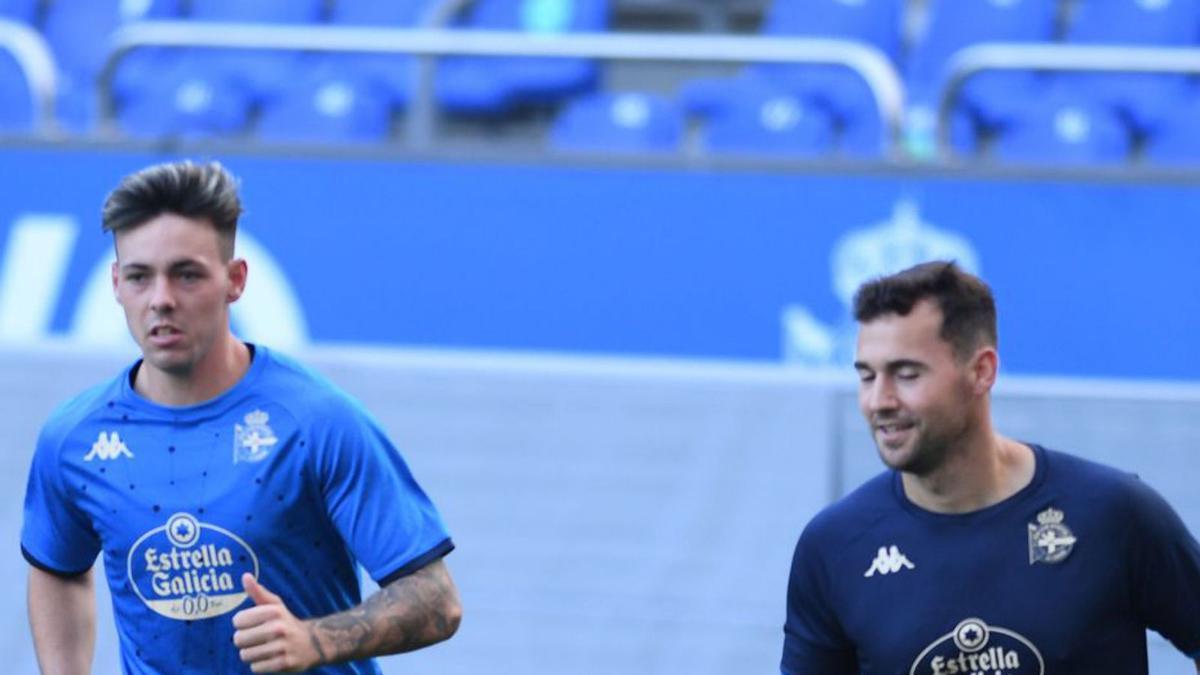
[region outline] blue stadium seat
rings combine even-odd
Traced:
[[[318,67],[279,98],[263,108],[258,122],[257,138],[270,142],[333,143],[361,143],[380,142],[387,139],[391,130],[391,98],[373,81],[363,75],[325,65]]]
[[[145,19],[166,19],[179,17],[179,0],[155,0],[143,3],[132,3],[119,0],[89,0],[85,2],[64,1],[51,3],[43,28],[43,32],[53,52],[60,71],[89,80],[99,71],[108,52],[108,36],[124,22]]]
[[[1200,0],[1086,0],[1077,4],[1065,36],[1066,42],[1078,44],[1116,44],[1138,46],[1194,46],[1200,37]],[[1141,133],[1152,133],[1160,118],[1168,112],[1170,103],[1188,88],[1187,77],[1161,74],[1109,74],[1099,75],[1060,76],[1061,80],[1112,107],[1133,127]]]
[[[437,4],[436,0],[391,0],[386,2],[379,0],[336,0],[331,10],[329,18],[330,22],[343,25],[355,25],[405,27],[416,26],[424,19],[426,14]]]
[[[905,143],[913,157],[928,159],[936,152],[935,123],[945,69],[954,54],[970,45],[985,42],[1047,42],[1053,40],[1058,8],[1058,0],[932,0],[927,7],[928,19],[923,35],[913,46],[904,68],[906,83]],[[1029,97],[1029,92],[1040,84],[1039,76],[1029,72],[1011,71],[985,71],[973,75],[960,91],[954,115],[954,145],[959,154],[972,154],[976,133],[990,133],[1003,126]]]
[[[672,100],[653,94],[603,92],[588,95],[575,99],[567,105],[556,120],[550,134],[551,147],[557,150],[624,153],[666,153],[678,151],[683,137],[684,121],[682,112]]]
[[[440,60],[436,84],[437,99],[446,110],[466,114],[502,114],[522,103],[553,103],[569,96],[594,89],[599,79],[599,64],[586,59],[495,57],[452,57]],[[604,31],[608,24],[609,0],[479,0],[460,27],[469,29],[514,30],[543,34]]]
[[[710,151],[718,153],[740,153],[804,157],[814,157],[832,154],[835,148],[834,122],[826,111],[790,94],[766,90],[737,100],[707,121],[704,146]]]
[[[142,3],[132,3],[119,0],[90,0],[86,2],[55,2],[50,4],[44,20],[43,33],[54,54],[58,71],[59,96],[57,102],[57,115],[66,130],[82,133],[92,128],[96,117],[95,80],[108,54],[108,36],[123,23],[136,20],[177,18],[180,10],[179,0],[153,0]],[[120,64],[114,86],[119,99],[124,88],[139,81],[143,72],[163,57],[164,50],[142,48],[127,54]]]
[[[237,87],[258,106],[281,96],[296,78],[304,59],[303,55],[291,51],[245,50],[189,49],[172,51],[171,58],[178,60],[181,70],[194,70],[200,73],[220,72],[221,76],[214,81],[231,83]],[[118,94],[153,84],[144,82],[144,75],[148,72],[148,68],[138,68],[122,78]]]
[[[1075,5],[1074,12],[1064,37],[1068,42],[1086,44],[1113,44],[1174,45],[1180,46],[1194,44],[1200,36],[1200,2],[1196,0],[1082,0]]]
[[[765,20],[762,33],[770,36],[832,38],[860,41],[875,47],[894,63],[898,62],[901,40],[901,28],[904,0],[775,0]],[[774,81],[801,96],[814,100],[843,121],[859,118],[875,108],[868,88],[859,76],[846,68],[830,66],[806,65],[763,64],[750,67],[752,71]]]
[[[774,0],[768,11],[761,31],[764,35],[850,39],[868,43],[877,48],[894,61],[898,60],[901,42],[901,26],[904,0]]]
[[[1200,90],[1193,89],[1189,98],[1178,101],[1162,118],[1160,126],[1145,139],[1143,160],[1152,165],[1200,167]]]
[[[1172,105],[1192,87],[1188,76],[1156,73],[1106,73],[1057,74],[1054,78],[1055,86],[1062,89],[1071,89],[1109,107],[1131,127],[1141,134],[1151,134],[1160,125],[1163,118],[1170,113]]]
[[[190,18],[201,21],[243,22],[260,23],[314,23],[323,19],[324,5],[323,0],[190,0]]]
[[[735,77],[703,77],[690,79],[682,83],[677,93],[677,97],[684,110],[690,115],[706,118],[719,113],[735,100],[751,92],[765,87],[770,88],[770,82],[750,71],[746,71]]]
[[[324,12],[324,0],[190,0],[190,19],[199,21],[292,24],[312,24],[322,21]],[[233,50],[198,52],[194,58],[213,61],[232,75],[260,102],[267,101],[281,94],[293,74],[298,58],[297,54],[269,51]]]
[[[702,78],[685,83],[678,94],[681,104],[688,114],[703,118],[712,118],[748,99],[752,100],[764,89],[788,94],[802,100],[806,105],[819,108],[843,130],[841,147],[843,151],[857,156],[879,156],[882,146],[882,130],[877,103],[870,89],[860,76],[845,68],[820,66],[808,66],[768,71],[756,68],[748,69],[735,78]]]
[[[1000,133],[991,148],[991,157],[1002,163],[1037,163],[1055,165],[1112,165],[1128,161],[1132,144],[1129,130],[1109,108],[1067,89],[1051,88],[1020,111]]]
[[[400,28],[411,28],[419,25],[436,2],[432,0],[394,0],[390,2],[381,2],[377,0],[338,0],[331,10],[329,21],[334,25]],[[407,104],[411,83],[413,59],[408,55],[343,54],[323,56],[331,67],[343,70],[348,74],[356,72],[361,73],[374,82],[385,92],[394,107],[402,107]]]
[[[905,67],[908,101],[910,106],[935,107],[945,68],[955,53],[968,46],[984,42],[1048,42],[1053,39],[1058,9],[1058,0],[932,0],[928,6],[928,22],[923,37],[913,47]],[[970,109],[984,123],[998,126],[1009,113],[1015,101],[1022,100],[1019,93],[1031,86],[1028,73],[990,71],[977,74],[969,80],[960,95],[960,104]]]
[[[705,117],[715,114],[765,85],[781,89],[805,101],[822,108],[847,130],[851,148],[862,154],[880,144],[872,139],[879,136],[878,108],[869,88],[859,75],[844,67],[823,65],[757,64],[749,67],[738,77],[731,79],[707,78],[687,83],[681,90],[680,99],[689,114]],[[775,0],[768,12],[762,31],[764,35],[847,39],[865,42],[875,47],[894,62],[900,51],[903,0]]]
[[[208,137],[235,136],[245,131],[251,110],[252,96],[220,68],[200,68],[196,63],[181,58],[164,61],[161,71],[150,76],[121,103],[118,110],[118,124],[123,133],[136,137]]]
[[[41,0],[0,0],[0,18],[18,21],[31,24],[37,19],[37,14]]]
[[[0,108],[0,134],[22,133],[33,130],[34,125],[32,101],[28,83],[23,72],[8,51],[0,51],[0,98],[4,103]]]

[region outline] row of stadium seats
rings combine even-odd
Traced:
[[[211,102],[217,109],[211,132],[229,131],[239,106],[274,103],[285,97],[304,98],[320,79],[330,83],[346,80],[335,88],[367,98],[378,97],[395,109],[407,106],[410,59],[400,56],[339,55],[319,58],[311,55],[143,49],[130,54],[118,72],[114,93],[125,118],[122,126],[137,135],[169,133],[172,109],[187,119]],[[343,0],[331,5],[322,0],[142,0],[59,0],[43,8],[34,0],[0,0],[0,13],[38,25],[56,57],[61,85],[58,113],[69,130],[86,131],[95,123],[95,80],[108,54],[107,36],[123,23],[135,19],[181,19],[256,23],[415,27],[437,3],[431,0]],[[502,114],[523,100],[548,95],[560,97],[595,88],[600,70],[594,62],[580,60],[556,60],[449,58],[442,60],[437,84],[440,105],[454,111]],[[457,24],[462,27],[539,32],[602,31],[607,27],[608,0],[480,0]],[[164,119],[149,127],[141,125],[145,109],[160,107]]]
[[[872,94],[856,74],[832,66],[750,65],[734,77],[683,82],[676,97],[598,91],[603,76],[599,64],[582,59],[449,58],[440,59],[435,94],[443,111],[494,118],[528,106],[561,108],[548,138],[555,147],[605,150],[676,151],[692,129],[699,129],[700,146],[710,151],[822,156],[879,157],[888,145]],[[121,129],[130,136],[230,136],[282,141],[373,143],[395,138],[395,118],[407,108],[411,58],[405,57],[142,49],[125,59],[113,85]],[[910,148],[918,157],[930,147],[931,107],[948,56],[970,44],[990,41],[1193,45],[1200,30],[1200,0],[923,0],[923,29],[903,31],[914,4],[901,0],[779,0],[772,5],[761,31],[765,35],[847,38],[875,45],[904,73],[909,104],[906,120]],[[1195,140],[1200,90],[1189,77],[1161,75],[1056,75],[992,72],[974,77],[963,91],[952,129],[958,151],[1012,161],[1119,162],[1140,156],[1156,162],[1200,162]],[[129,19],[186,18],[195,20],[381,26],[416,26],[436,3],[431,0],[53,0],[0,0],[0,15],[38,27],[54,51],[60,72],[59,116],[67,130],[87,132],[96,121],[94,80],[106,54],[105,36]],[[540,32],[606,30],[611,9],[608,0],[478,0],[457,26]],[[23,79],[7,55],[0,55],[0,130],[30,128],[28,106],[11,104],[25,97]]]
[[[962,123],[953,127],[955,144],[962,154],[1008,164],[1049,164],[1069,166],[1116,166],[1133,162],[1174,167],[1200,164],[1200,96],[1164,115],[1154,135],[1138,136],[1112,111],[1068,90],[1050,91],[1012,116],[1001,131],[983,138],[967,132]],[[841,128],[826,110],[788,94],[764,92],[757,98],[743,97],[710,117],[699,131],[699,144],[708,154],[763,155],[805,158],[842,157],[860,159],[879,157],[884,138],[878,123]],[[554,148],[595,152],[677,152],[687,143],[688,116],[677,100],[649,93],[598,94],[573,101],[558,119],[550,134]]]
[[[904,0],[831,1],[815,12],[811,2],[776,1],[761,31],[765,35],[849,38],[871,44],[888,56],[903,75],[906,90],[905,137],[909,152],[919,158],[932,153],[936,106],[947,64],[953,55],[971,45],[992,42],[1038,44],[1200,47],[1200,0],[925,0],[919,22],[909,21]],[[1180,109],[1194,109],[1200,93],[1193,77],[1157,74],[1055,74],[990,71],[971,77],[960,94],[953,126],[954,145],[962,155],[983,154],[997,158],[1111,162],[1144,155],[1159,161],[1187,160],[1186,151],[1162,150],[1168,138],[1187,137],[1196,126]],[[737,108],[767,92],[801,101],[830,119],[833,128],[845,131],[843,149],[852,153],[879,151],[876,112],[872,95],[863,82],[844,69],[754,64],[734,79],[693,81],[684,86],[680,99],[687,114],[711,119],[727,108]],[[1087,120],[1085,124],[1058,124],[1057,119]],[[914,22],[921,26],[906,33],[901,27]],[[1200,161],[1194,152],[1189,161]]]

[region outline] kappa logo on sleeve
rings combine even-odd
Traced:
[[[915,565],[901,552],[895,544],[888,547],[880,547],[875,558],[868,570],[864,573],[863,577],[871,577],[876,574],[885,575],[899,572],[904,569],[915,569]]]
[[[102,431],[88,453],[82,459],[89,462],[96,459],[108,461],[124,457],[133,459],[133,454],[115,431],[110,434]]]

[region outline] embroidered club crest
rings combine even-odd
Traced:
[[[235,423],[234,434],[234,463],[245,462],[259,462],[267,457],[272,447],[277,443],[277,439],[272,429],[268,424],[269,416],[265,411],[255,410],[244,416],[245,426]]]
[[[1077,540],[1071,530],[1063,523],[1064,515],[1060,510],[1050,507],[1037,515],[1038,525],[1028,523],[1030,564],[1041,563],[1053,564],[1063,561],[1070,555]]]

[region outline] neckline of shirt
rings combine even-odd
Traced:
[[[248,369],[235,385],[213,398],[198,403],[182,406],[171,406],[158,403],[144,397],[132,387],[132,375],[144,360],[140,358],[130,365],[121,375],[120,394],[120,402],[137,412],[159,419],[178,421],[188,420],[197,421],[223,415],[231,406],[243,399],[243,394],[251,388],[263,370],[270,356],[267,348],[246,342],[251,358]]]
[[[941,513],[928,510],[916,504],[905,494],[900,472],[893,471],[892,483],[894,495],[905,511],[919,518],[940,523],[970,523],[995,517],[1019,506],[1033,497],[1044,483],[1048,468],[1048,454],[1043,446],[1035,443],[1021,442],[1033,451],[1035,460],[1035,472],[1030,482],[1012,495],[996,503],[977,510],[961,513]]]

